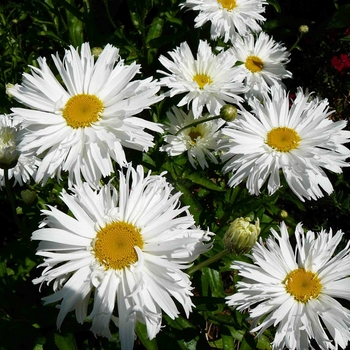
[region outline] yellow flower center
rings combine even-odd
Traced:
[[[103,110],[103,103],[99,98],[94,95],[84,94],[78,94],[70,98],[66,104],[63,110],[63,115],[68,125],[74,128],[88,127],[89,126],[100,118],[100,114]]]
[[[227,9],[225,10],[232,11],[237,5],[235,0],[217,0],[218,3],[221,4],[222,8]]]
[[[292,150],[297,148],[301,139],[298,134],[295,130],[287,127],[276,127],[267,134],[267,138],[266,143],[272,148],[278,151],[283,152],[288,152]]]
[[[112,222],[98,232],[96,238],[94,249],[96,258],[107,268],[111,268],[116,270],[120,270],[131,265],[138,260],[136,251],[134,247],[137,246],[141,249],[143,248],[144,242],[139,230],[133,225],[129,223],[121,221],[122,222]]]
[[[320,293],[322,289],[322,285],[317,275],[310,271],[306,271],[303,267],[292,271],[288,274],[283,282],[285,285],[286,291],[293,296],[295,300],[303,303],[307,303],[311,299],[317,298]]]
[[[248,56],[245,63],[246,68],[249,70],[253,73],[260,72],[264,67],[263,61],[258,57],[256,56]]]
[[[196,143],[198,137],[202,137],[202,134],[195,129],[197,128],[192,128],[188,135],[191,139],[191,143],[194,144]]]
[[[208,84],[209,85],[212,83],[212,79],[207,75],[203,74],[197,74],[193,77],[193,81],[195,81],[198,85],[200,89],[203,89],[204,86]]]

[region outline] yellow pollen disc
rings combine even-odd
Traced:
[[[196,132],[196,128],[192,128],[191,132],[187,135],[191,138],[191,143],[194,144],[196,143],[198,137],[202,137],[201,133],[197,131]]]
[[[78,94],[70,98],[66,104],[63,110],[63,115],[68,125],[74,128],[88,127],[95,122],[100,118],[100,114],[103,110],[103,104],[101,100],[94,95],[84,94]]]
[[[263,61],[258,57],[256,56],[248,56],[245,63],[246,68],[252,72],[253,73],[260,72],[264,67]]]
[[[301,139],[298,134],[295,130],[287,127],[278,127],[273,129],[267,134],[267,138],[266,143],[272,148],[278,151],[283,152],[288,152],[292,150],[297,148]]]
[[[208,84],[209,86],[212,82],[212,79],[208,76],[204,74],[197,74],[193,77],[193,81],[195,81],[198,85],[200,89],[203,89],[204,86]]]
[[[136,251],[134,247],[137,246],[142,250],[144,243],[140,231],[132,224],[124,222],[112,222],[98,232],[96,238],[94,249],[96,258],[107,268],[111,268],[117,270],[119,270],[129,266],[138,261]]]
[[[310,271],[306,271],[303,267],[292,271],[288,274],[283,282],[285,285],[286,291],[293,296],[295,300],[303,303],[307,303],[311,299],[317,298],[320,293],[322,289],[322,285],[317,275]]]
[[[222,8],[227,9],[225,10],[232,11],[237,5],[235,0],[217,0],[218,3],[221,4]]]

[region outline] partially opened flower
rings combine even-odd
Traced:
[[[221,107],[225,105],[225,101],[234,104],[244,101],[239,95],[247,90],[237,76],[236,71],[233,67],[236,62],[236,58],[231,54],[222,51],[217,55],[214,54],[209,44],[205,41],[200,41],[198,49],[197,58],[194,58],[188,44],[184,42],[172,52],[169,52],[172,61],[161,55],[159,60],[170,73],[163,71],[159,71],[167,76],[160,79],[160,85],[170,88],[169,96],[172,97],[178,94],[187,93],[177,105],[182,106],[192,104],[192,110],[195,118],[198,118],[202,113],[205,106],[211,115],[219,115]]]
[[[268,3],[263,0],[187,0],[180,6],[190,8],[195,11],[199,11],[198,15],[195,19],[196,24],[195,25],[196,28],[203,26],[206,22],[211,22],[211,39],[215,40],[219,38],[223,38],[224,42],[233,41],[239,36],[244,36],[252,32],[257,32],[261,31],[260,23],[266,20],[261,14],[265,11],[264,5]]]
[[[254,35],[250,34],[243,38],[237,37],[232,48],[228,51],[236,56],[236,60],[243,63],[235,68],[245,81],[244,82],[249,89],[245,95],[247,98],[254,96],[260,99],[269,91],[271,86],[275,84],[280,84],[282,79],[292,77],[292,73],[285,69],[285,64],[289,62],[289,56],[290,54],[282,44],[276,42],[264,32],[261,32],[255,40]]]
[[[350,142],[350,131],[342,130],[346,125],[346,121],[334,122],[327,117],[332,113],[328,111],[328,101],[313,98],[299,89],[294,100],[289,108],[290,101],[287,93],[279,85],[271,88],[271,97],[266,96],[262,104],[258,99],[251,100],[252,114],[247,111],[242,111],[238,117],[221,131],[226,136],[222,140],[221,147],[224,153],[221,159],[226,163],[223,168],[224,173],[232,172],[232,176],[228,182],[230,186],[235,186],[247,179],[246,185],[250,194],[258,195],[263,184],[267,182],[268,193],[272,195],[281,187],[280,178],[280,170],[281,170],[291,190],[297,195],[300,200],[320,198],[324,196],[322,189],[329,195],[333,190],[333,186],[322,168],[338,173],[342,173],[342,167],[349,166],[346,160],[350,155],[350,151],[342,144]]]
[[[163,132],[159,125],[134,116],[163,98],[155,95],[160,87],[149,79],[131,81],[140,70],[140,66],[134,63],[127,65],[120,59],[117,48],[108,44],[95,62],[88,43],[81,45],[80,55],[72,46],[66,52],[62,62],[58,55],[52,57],[64,85],[57,80],[46,62],[45,58],[38,58],[39,68],[31,67],[31,74],[23,73],[23,83],[9,90],[14,97],[30,109],[14,108],[14,112],[23,118],[23,139],[19,145],[21,150],[30,152],[42,158],[36,177],[37,182],[56,176],[60,179],[62,170],[68,172],[70,182],[81,182],[81,176],[92,185],[96,185],[102,177],[110,175],[113,171],[113,160],[121,166],[126,166],[127,162],[123,147],[144,151],[153,146],[153,136],[143,130],[146,128],[158,132]]]
[[[195,169],[197,162],[202,169],[209,166],[206,157],[208,157],[213,163],[217,164],[218,162],[213,152],[218,148],[219,132],[220,128],[224,125],[225,121],[221,119],[217,119],[206,121],[211,116],[203,116],[195,119],[191,110],[188,114],[174,106],[172,112],[168,111],[167,115],[169,122],[165,128],[170,134],[165,135],[164,139],[167,144],[161,147],[161,151],[165,151],[171,156],[177,156],[187,151],[189,161]],[[196,122],[195,126],[188,126]]]
[[[111,337],[109,325],[111,320],[119,327],[119,336],[123,350],[133,350],[135,321],[145,323],[149,339],[154,338],[161,328],[162,311],[174,320],[179,313],[173,298],[181,305],[188,316],[192,308],[190,279],[182,270],[187,268],[199,255],[210,248],[210,233],[197,228],[186,207],[181,207],[179,201],[180,193],[171,194],[172,188],[163,176],[144,175],[142,166],[138,166],[136,170],[129,166],[125,176],[120,172],[119,192],[110,184],[104,186],[99,190],[93,191],[86,183],[74,187],[72,195],[63,191],[61,198],[73,215],[72,217],[51,206],[42,212],[47,216],[39,229],[33,233],[32,239],[41,241],[38,248],[37,254],[44,257],[42,276],[34,280],[35,284],[53,282],[54,295],[43,298],[47,304],[62,300],[57,320],[58,329],[69,311],[75,310],[77,321],[81,324],[87,316],[92,321],[91,331],[96,335]],[[91,312],[88,316],[90,294],[94,294]]]
[[[13,184],[16,185],[17,183],[22,186],[24,183],[28,183],[35,174],[37,168],[40,164],[40,160],[36,156],[30,155],[26,152],[19,152],[18,148],[19,138],[18,134],[21,127],[19,119],[12,115],[0,115],[0,187],[5,186],[5,176],[4,171],[7,171],[9,179],[14,178]]]
[[[227,304],[236,307],[238,311],[248,310],[252,324],[252,332],[258,332],[258,336],[264,332],[268,327],[276,327],[276,333],[272,344],[274,350],[287,348],[292,350],[296,349],[301,350],[309,349],[311,339],[315,340],[321,349],[337,349],[339,345],[344,350],[350,338],[350,310],[342,306],[335,298],[350,300],[350,243],[343,249],[334,254],[344,234],[339,230],[334,236],[331,229],[328,233],[323,230],[319,233],[309,231],[305,234],[300,223],[295,230],[296,247],[293,251],[286,226],[283,221],[280,226],[281,235],[272,229],[272,236],[265,242],[256,243],[253,248],[251,257],[254,263],[234,261],[232,266],[243,279],[237,283],[237,293],[227,297]]]

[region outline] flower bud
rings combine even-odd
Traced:
[[[17,131],[14,127],[6,126],[0,126],[0,168],[5,169],[9,169],[14,167],[17,163],[18,157],[19,157],[19,153],[17,149],[17,145],[16,140]]]
[[[281,210],[280,215],[280,216],[282,219],[286,219],[288,216],[288,212],[284,210]]]
[[[10,89],[14,88],[14,85],[10,83],[7,83],[5,88],[7,89],[5,91],[7,95],[11,98],[13,97],[13,96],[10,91]]]
[[[299,32],[303,34],[305,34],[309,32],[309,27],[306,25],[301,25],[299,28]]]
[[[242,217],[234,220],[230,225],[224,236],[223,240],[225,248],[226,249],[231,252],[238,255],[243,254],[249,252],[256,242],[260,233],[261,229],[259,223],[259,219],[256,220],[255,224],[250,223],[251,221],[250,217],[242,218]]]
[[[237,108],[234,106],[229,104],[225,104],[220,110],[220,117],[225,120],[225,121],[230,122],[234,121],[237,116]]]
[[[29,189],[27,189],[22,191],[21,190],[21,195],[22,199],[26,204],[31,205],[36,203],[37,201],[37,197],[36,192]]]
[[[93,47],[91,50],[92,55],[96,58],[98,58],[101,53],[102,53],[103,49],[100,47]]]

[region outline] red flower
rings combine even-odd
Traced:
[[[341,72],[345,69],[350,68],[350,60],[347,54],[340,54],[339,58],[335,56],[332,58],[331,62],[332,66],[336,68],[339,72]]]

